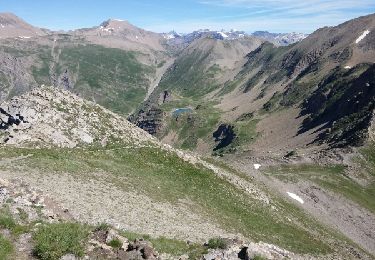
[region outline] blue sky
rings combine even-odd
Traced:
[[[139,27],[158,32],[167,32],[173,30],[180,32],[188,32],[198,29],[205,28],[218,30],[223,29],[227,30],[232,29],[242,30],[249,32],[260,30],[267,30],[273,32],[304,32],[309,33],[321,27],[336,25],[350,19],[375,12],[375,0],[164,0],[160,1],[156,0],[65,0],[61,1],[49,0],[0,0],[0,12],[10,12],[14,13],[33,25],[51,29],[62,29],[66,30],[94,26],[109,18],[124,19]]]

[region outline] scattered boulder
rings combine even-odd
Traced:
[[[262,257],[266,259],[276,259],[274,260],[289,258],[293,258],[294,254],[288,251],[278,247],[274,245],[268,244],[262,242],[256,243],[245,243],[242,241],[234,239],[229,242],[227,249],[216,249],[212,250],[207,254],[203,256],[203,260],[219,260],[234,259],[248,260],[255,259],[258,257]]]
[[[133,252],[132,255],[135,251],[138,255],[138,251],[141,255],[143,260],[144,259],[157,259],[157,254],[155,250],[154,250],[149,242],[142,240],[138,240],[138,239],[133,242],[129,244],[127,252]]]

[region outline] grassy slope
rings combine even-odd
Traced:
[[[199,50],[196,50],[190,54],[182,56],[177,59],[172,69],[168,70],[166,74],[160,83],[158,89],[160,92],[164,90],[169,90],[182,96],[191,98],[199,101],[204,95],[209,93],[218,87],[215,83],[215,76],[221,72],[220,67],[216,64],[206,69],[210,52],[203,52]]]
[[[87,99],[91,100],[94,99],[100,104],[116,112],[123,114],[127,114],[131,112],[143,101],[150,83],[148,78],[153,75],[155,71],[155,67],[142,64],[137,59],[142,53],[111,48],[106,48],[99,45],[89,44],[78,39],[74,39],[78,44],[73,44],[70,38],[64,39],[60,38],[53,54],[51,46],[25,42],[9,42],[5,45],[0,47],[0,51],[7,53],[14,57],[34,59],[29,72],[39,85],[52,85],[50,67],[54,68],[52,72],[58,78],[68,70],[69,80],[74,86],[74,91],[80,94]],[[9,80],[0,74],[0,88],[2,83],[6,84]]]
[[[26,166],[35,169],[42,169],[55,172],[69,172],[73,174],[83,174],[102,170],[108,173],[108,182],[125,189],[134,188],[158,201],[167,201],[173,203],[178,203],[179,199],[188,199],[194,202],[194,210],[199,210],[204,215],[217,221],[222,227],[232,232],[238,232],[257,241],[263,241],[276,244],[296,252],[307,253],[326,253],[332,251],[327,241],[332,238],[336,239],[334,234],[322,227],[290,204],[274,198],[275,203],[279,206],[277,212],[252,199],[229,183],[215,176],[212,172],[200,167],[194,167],[172,154],[152,148],[140,148],[142,149],[86,150],[66,150],[50,149],[46,150],[10,149],[0,149],[0,156],[5,157],[11,157],[23,154],[33,154],[33,156],[22,161],[20,166]],[[117,176],[127,177],[128,183],[118,182]],[[298,223],[297,225],[288,221],[289,217]],[[160,189],[154,190],[157,185]]]
[[[149,83],[146,76],[154,72],[154,68],[139,63],[136,58],[139,53],[125,51],[118,49],[105,48],[97,45],[81,45],[63,48],[60,56],[60,60],[57,69],[57,75],[62,74],[67,67],[71,74],[78,75],[74,91],[79,93],[88,99],[94,99],[100,104],[116,112],[124,114],[131,112],[145,97]]]

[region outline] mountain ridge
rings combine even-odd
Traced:
[[[242,62],[236,65],[237,69],[228,81],[214,81],[218,84],[212,90],[209,84],[204,83],[196,90],[192,87],[195,81],[187,81],[182,90],[175,87],[180,85],[185,74],[176,70],[169,70],[160,83],[161,89],[166,79],[174,79],[168,83],[168,87],[160,90],[169,90],[169,96],[175,96],[177,100],[184,100],[198,98],[198,103],[211,102],[217,102],[212,109],[221,115],[214,124],[218,127],[227,124],[237,126],[234,141],[240,142],[241,135],[245,134],[242,138],[251,140],[245,141],[243,149],[259,148],[266,144],[264,152],[269,152],[269,144],[259,133],[263,130],[270,139],[274,134],[266,129],[258,130],[250,137],[242,132],[244,123],[252,125],[266,119],[267,116],[284,111],[285,115],[290,114],[288,121],[304,129],[303,132],[297,129],[288,129],[287,125],[278,130],[293,133],[296,137],[288,136],[289,143],[302,142],[300,148],[309,146],[313,140],[323,139],[318,142],[324,143],[325,137],[319,131],[330,131],[328,127],[332,122],[320,127],[316,126],[319,130],[311,128],[306,129],[306,123],[301,126],[305,114],[297,112],[303,105],[303,100],[308,98],[316,90],[317,86],[327,84],[326,78],[336,70],[349,71],[353,72],[353,77],[357,77],[362,69],[353,69],[356,65],[374,62],[375,58],[373,43],[375,20],[375,15],[368,15],[344,23],[335,27],[328,27],[317,30],[298,43],[288,46],[277,47],[269,42],[259,42],[257,47],[248,53]],[[194,59],[198,64],[186,66],[181,57],[190,57],[182,53],[173,66],[180,67],[185,71],[191,71],[204,63],[198,59]],[[191,125],[188,121],[199,115],[198,109],[194,109],[194,102],[191,102],[192,113],[181,118],[182,122],[180,127]],[[181,137],[172,130],[174,143],[180,144],[185,137]],[[210,75],[203,68],[194,76],[202,74],[201,79],[209,79]],[[206,153],[208,141],[213,148],[211,136],[207,135],[204,139]],[[286,155],[288,151],[280,147],[275,147],[273,151],[279,154],[281,149]],[[171,137],[164,130],[160,130],[159,137]],[[371,73],[367,73],[367,84],[371,85]],[[247,119],[240,122],[236,119],[249,115]],[[193,142],[193,147],[199,146],[199,140]],[[371,98],[363,103],[364,106],[372,102]],[[162,105],[161,110],[165,107],[169,110],[169,105]],[[219,65],[219,59],[215,58],[215,64]],[[212,134],[217,130],[210,126]],[[315,133],[304,135],[311,130]],[[164,126],[160,127],[168,130],[169,126]],[[288,149],[295,149],[294,144]],[[347,116],[351,113],[355,114],[353,109]],[[145,117],[152,122],[152,118]],[[222,71],[219,75],[225,75]],[[154,111],[155,106],[151,106]],[[142,126],[142,122],[137,122]]]

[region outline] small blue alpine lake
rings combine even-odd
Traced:
[[[174,110],[172,114],[174,116],[180,116],[182,114],[187,113],[191,113],[193,110],[190,108],[178,108]]]

